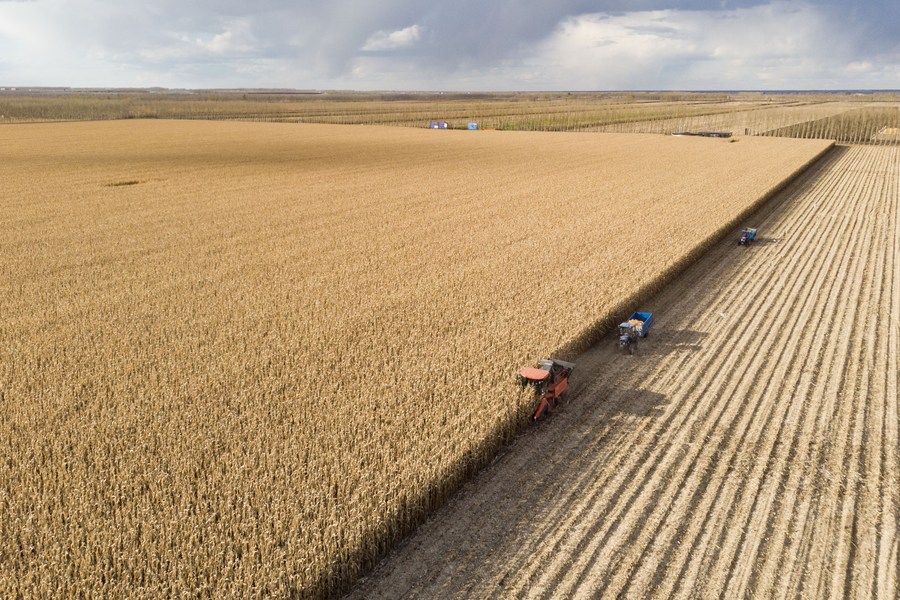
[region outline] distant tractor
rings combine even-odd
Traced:
[[[619,332],[617,342],[618,349],[633,355],[636,351],[639,338],[646,338],[648,335],[653,323],[653,314],[649,312],[634,312],[629,319],[619,325]]]
[[[756,239],[757,233],[757,229],[753,228],[743,228],[737,245],[745,246],[749,246]]]
[[[536,407],[531,417],[534,422],[543,415],[552,412],[555,408],[560,397],[568,389],[568,380],[576,364],[556,359],[545,359],[539,361],[537,367],[525,367],[520,370],[517,375],[519,383],[522,388],[529,387],[533,388]]]

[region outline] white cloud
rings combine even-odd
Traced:
[[[417,25],[413,25],[402,29],[391,32],[379,31],[374,34],[366,41],[361,50],[365,52],[387,51],[400,49],[408,47],[414,44],[421,39],[423,30],[421,26]]]
[[[136,57],[143,61],[158,63],[169,61],[205,61],[224,58],[233,61],[237,59],[253,58],[260,50],[260,45],[253,33],[250,23],[245,19],[233,19],[222,24],[222,29],[219,33],[196,32],[180,32],[169,34],[169,43],[153,45],[136,51]]]
[[[214,35],[207,41],[202,39],[198,40],[198,46],[214,54],[242,54],[251,53],[257,50],[259,45],[252,32],[250,24],[247,19],[236,19],[226,23],[224,30]]]
[[[599,14],[583,15],[565,20],[550,37],[537,48],[531,59],[547,68],[555,64],[554,84],[581,81],[587,89],[672,89],[726,89],[778,85],[789,88],[811,86],[842,64],[846,48],[833,24],[827,20],[809,3],[777,2],[752,8],[723,11],[648,11],[613,15]]]
[[[852,74],[856,75],[861,74],[868,74],[873,72],[876,70],[874,64],[869,61],[855,61],[846,65],[844,71],[848,74]]]
[[[648,89],[900,88],[900,46],[896,33],[899,10],[896,0],[876,0],[851,6],[836,0],[643,0],[634,3],[621,0],[456,0],[452,3],[435,0],[268,0],[249,4],[238,0],[196,1],[172,0],[44,0],[20,3],[0,0],[0,85],[231,87],[487,90]],[[596,12],[583,14],[586,5]]]

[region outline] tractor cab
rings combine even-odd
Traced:
[[[626,336],[630,337],[637,334],[636,326],[633,324],[628,322],[624,322],[619,324],[619,336]]]
[[[536,396],[540,396],[544,394],[550,382],[550,368],[545,368],[539,363],[538,368],[532,367],[525,367],[520,370],[518,374],[519,383],[522,388],[529,387],[533,388]]]
[[[636,311],[625,321],[618,326],[618,334],[617,343],[619,350],[627,350],[629,354],[634,354],[639,338],[648,336],[654,321],[653,313],[647,312]]]
[[[619,325],[618,346],[620,350],[628,350],[632,355],[634,352],[634,345],[636,345],[640,333],[636,324],[629,322],[624,322]]]
[[[742,228],[741,235],[738,244],[744,246],[748,246],[755,240],[757,233],[757,228]]]
[[[568,379],[575,366],[574,364],[556,359],[546,359],[538,361],[537,367],[523,367],[517,374],[518,382],[523,389],[529,387],[533,389],[536,403],[536,408],[532,415],[532,419],[536,420],[544,414],[552,411],[556,406],[558,399],[568,388]]]

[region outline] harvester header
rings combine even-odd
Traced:
[[[532,420],[536,420],[546,413],[550,413],[555,408],[559,398],[568,389],[568,379],[576,364],[556,359],[545,359],[538,361],[537,367],[524,367],[518,372],[517,377],[522,388],[530,386],[534,391],[536,408],[532,415]]]

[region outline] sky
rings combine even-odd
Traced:
[[[134,87],[464,91],[900,89],[900,0],[676,0],[0,0],[0,86]]]

